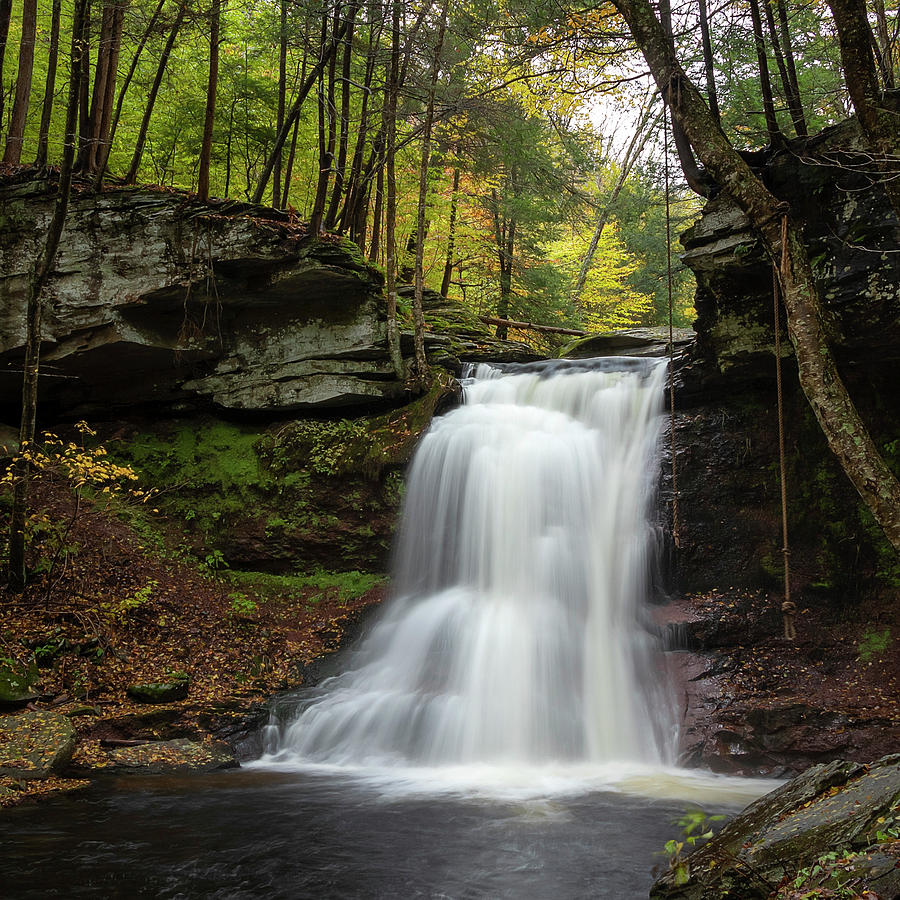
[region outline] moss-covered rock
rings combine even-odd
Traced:
[[[839,761],[814,767],[751,805],[712,839],[657,881],[650,893],[657,900],[718,900],[724,896],[765,900],[785,878],[810,877],[815,866],[823,873],[826,859],[844,858],[852,865],[857,860],[856,876],[867,873],[873,882],[882,880],[894,867],[870,866],[874,854],[883,854],[895,843],[890,832],[900,824],[900,756],[891,756],[869,766]],[[876,885],[856,882],[857,896]]]
[[[405,387],[394,375],[387,353],[383,278],[349,241],[336,238],[310,240],[303,227],[278,210],[230,202],[201,203],[193,194],[123,187],[99,193],[75,190],[69,208],[65,236],[49,286],[55,300],[42,325],[47,346],[41,356],[63,377],[42,384],[42,406],[45,416],[55,408],[93,417],[136,405],[187,409],[209,408],[279,412],[398,401]],[[0,180],[0,253],[4,261],[4,277],[0,283],[0,362],[18,358],[23,344],[27,275],[53,210],[54,193],[47,179],[25,180],[15,176]],[[14,420],[18,393],[13,375],[0,373],[0,414]]]
[[[23,704],[37,697],[37,692],[33,690],[33,685],[37,680],[37,671],[35,666],[24,665],[11,660],[0,661],[0,706],[5,704],[10,705]]]
[[[190,681],[188,676],[184,675],[179,677],[174,677],[165,681],[135,684],[128,686],[127,691],[128,696],[140,703],[155,704],[169,703],[185,699],[189,693]]]
[[[27,711],[17,715],[0,717],[0,776],[11,776],[21,779],[39,779],[46,778],[60,771],[68,762],[75,747],[76,735],[74,727],[66,716],[47,711]]]
[[[209,417],[114,427],[116,442],[109,442],[111,452],[137,469],[144,484],[163,490],[154,503],[171,525],[186,535],[193,554],[212,569],[226,566],[277,571],[343,570],[384,571],[403,487],[402,470],[435,411],[455,397],[456,383],[446,371],[435,368],[432,383],[423,395],[389,412],[345,418],[306,418],[264,426],[229,422]],[[140,510],[128,512],[153,541],[155,524]]]

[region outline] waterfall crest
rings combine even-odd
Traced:
[[[658,473],[658,445],[666,365],[650,360],[622,359],[505,367],[479,366],[465,382],[464,405],[435,420],[420,443],[411,466],[396,551],[393,596],[353,660],[354,669],[325,682],[305,698],[293,721],[279,729],[268,759],[296,759],[336,765],[435,766],[482,763],[633,762],[661,765],[674,763],[677,730],[651,634],[643,625],[654,538],[650,515]]]

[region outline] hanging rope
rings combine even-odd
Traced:
[[[673,300],[672,281],[670,201],[668,119],[669,111],[667,103],[664,107],[663,123],[664,127],[664,164],[667,276],[669,339],[668,345],[669,365],[670,444],[672,492],[672,530],[673,542],[676,549],[680,547],[680,528],[678,502],[676,451],[675,410],[674,353]]]
[[[796,636],[795,626],[796,604],[791,600],[790,585],[787,500],[784,425],[780,320],[779,304],[780,294],[779,266],[773,262],[773,296],[778,427],[779,437],[779,457],[781,498],[784,583],[784,599],[782,607],[785,640],[795,640]],[[788,269],[787,242],[788,220],[786,215],[782,215],[781,232],[781,250],[780,273],[782,278],[786,277]]]

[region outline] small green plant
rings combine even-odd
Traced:
[[[101,604],[111,618],[121,623],[125,621],[130,613],[142,606],[151,600],[154,592],[158,586],[158,581],[150,578],[142,587],[135,590],[132,594],[128,595],[117,602]]]
[[[231,602],[231,610],[233,614],[242,615],[251,615],[257,611],[258,607],[258,603],[254,600],[243,593],[239,592],[235,592],[228,595]]]
[[[214,573],[229,567],[229,565],[221,550],[217,549],[213,549],[204,557],[203,564],[207,570]]]
[[[701,809],[687,810],[676,824],[682,828],[682,840],[671,839],[665,843],[665,851],[669,858],[669,869],[672,873],[676,885],[682,885],[688,883],[690,876],[690,870],[686,859],[683,854],[686,847],[695,848],[699,842],[709,840],[714,834],[713,829],[706,827],[713,822],[724,820],[724,815],[709,816]]]
[[[881,817],[877,820],[877,826],[875,834],[876,841],[880,843],[897,840],[900,840],[900,815],[891,818]]]
[[[849,900],[860,897],[853,871],[854,863],[865,854],[851,852],[844,847],[821,854],[811,865],[799,869],[788,887],[797,893],[791,893],[790,898],[834,898],[834,900]],[[779,897],[784,895],[779,891]]]
[[[870,628],[866,628],[859,642],[859,646],[858,657],[861,662],[867,663],[880,656],[887,650],[891,643],[891,629],[887,627],[880,631],[875,630]]]

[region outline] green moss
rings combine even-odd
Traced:
[[[320,569],[308,574],[278,575],[260,572],[241,572],[235,571],[228,573],[228,579],[237,586],[251,589],[264,597],[283,596],[295,598],[302,598],[308,602],[316,602],[326,597],[332,597],[344,602],[361,596],[373,588],[386,584],[386,577],[355,570],[341,572],[329,571]]]
[[[382,568],[403,489],[402,469],[440,400],[449,392],[452,379],[446,372],[438,371],[428,392],[407,406],[378,416],[331,420],[305,419],[263,429],[211,419],[172,423],[158,431],[144,430],[109,443],[111,453],[141,474],[141,485],[161,491],[151,505],[161,511],[157,516],[149,506],[128,507],[121,512],[150,548],[181,557],[187,554],[202,564],[216,553],[222,565],[241,565],[265,552],[273,566]],[[173,536],[164,540],[167,527]]]
[[[361,476],[370,480],[380,480],[384,469],[404,464],[408,460],[419,437],[430,421],[437,403],[451,391],[452,377],[438,369],[429,389],[422,397],[405,407],[377,417],[326,421],[316,420],[301,420],[287,425],[260,443],[260,453],[272,470],[295,472],[304,467],[317,475],[329,477]]]

